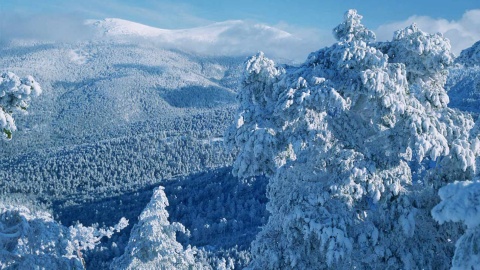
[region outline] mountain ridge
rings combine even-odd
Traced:
[[[242,20],[231,20],[213,23],[205,26],[181,29],[166,29],[158,28],[127,20],[116,18],[108,18],[101,20],[89,20],[85,21],[85,24],[94,28],[100,35],[109,36],[128,36],[151,37],[159,38],[166,42],[172,42],[180,40],[193,40],[203,42],[217,42],[221,37],[221,35],[236,28],[247,27],[251,25],[254,29],[267,35],[271,35],[275,38],[279,39],[292,37],[293,35],[285,31],[263,24],[250,24]]]

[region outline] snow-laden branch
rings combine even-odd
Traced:
[[[82,251],[93,248],[100,243],[102,236],[111,237],[114,231],[120,231],[128,225],[128,220],[122,218],[118,224],[112,227],[99,229],[97,226],[88,227],[78,224],[69,228],[63,226],[54,220],[48,212],[37,210],[31,210],[25,206],[0,202],[0,269],[8,268],[21,269],[84,269],[82,262]]]
[[[128,220],[122,217],[118,224],[112,227],[104,228],[98,228],[98,225],[95,224],[87,227],[80,223],[75,225],[68,228],[69,232],[68,239],[69,239],[67,247],[68,255],[66,256],[76,256],[78,252],[90,250],[94,249],[96,245],[98,245],[103,237],[109,238],[113,235],[115,231],[118,232],[128,226]]]
[[[0,128],[4,139],[10,140],[12,138],[12,134],[17,128],[12,114],[16,111],[26,111],[29,105],[32,96],[36,96],[40,95],[42,91],[40,85],[36,82],[32,76],[28,76],[25,78],[21,78],[11,72],[9,72],[0,74]]]

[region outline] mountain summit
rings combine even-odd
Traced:
[[[215,23],[205,26],[186,29],[165,29],[157,28],[126,20],[114,18],[109,18],[102,20],[89,20],[85,23],[92,26],[101,34],[105,36],[121,36],[156,37],[163,41],[171,42],[188,40],[204,42],[218,42],[231,32],[239,32],[247,30],[254,32],[258,35],[276,39],[291,38],[291,34],[282,30],[262,24],[253,24],[240,20],[232,20]]]
[[[281,62],[288,62],[302,60],[316,45],[296,35],[274,27],[249,21],[237,20],[232,20],[214,23],[204,26],[185,29],[166,29],[158,28],[126,20],[114,18],[108,18],[100,20],[88,20],[84,23],[93,29],[97,39],[102,39],[107,38],[117,40],[125,40],[140,39],[144,42],[153,42],[158,46],[165,48],[184,51],[195,54],[213,56],[245,56],[254,54],[259,51],[263,51]],[[294,52],[289,48],[301,48]]]

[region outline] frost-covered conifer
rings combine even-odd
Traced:
[[[168,200],[165,194],[163,186],[156,189],[155,190],[151,200],[139,217],[139,222],[135,224],[131,232],[130,238],[124,253],[121,257],[114,259],[111,265],[111,269],[160,269],[164,270],[177,269],[202,269],[201,265],[195,262],[194,251],[189,247],[185,250],[180,243],[176,241],[176,232],[186,233],[185,227],[181,224],[175,222],[171,224],[168,220],[168,211],[165,209],[168,204]]]
[[[0,128],[3,134],[2,138],[8,140],[12,138],[12,134],[16,129],[15,121],[12,115],[14,111],[26,111],[32,95],[37,97],[41,92],[41,88],[37,82],[30,76],[22,79],[13,73],[10,72],[0,74]]]
[[[86,227],[80,224],[68,228],[53,220],[49,213],[41,210],[33,210],[21,205],[0,202],[0,269],[84,269],[82,254],[83,251],[94,248],[104,236],[111,237],[114,231],[118,231],[128,225],[128,221],[123,218],[116,226],[109,228]]]
[[[447,108],[448,97],[443,87],[447,76],[446,68],[454,62],[448,41],[439,34],[426,34],[413,25],[395,33],[391,42],[374,43],[375,35],[361,24],[361,16],[353,9],[345,14],[345,21],[333,30],[338,43],[310,54],[306,62],[298,67],[277,67],[261,53],[246,61],[239,97],[240,105],[238,121],[227,132],[228,142],[240,150],[234,165],[234,173],[241,177],[263,174],[271,176],[267,192],[270,218],[252,245],[253,269],[354,269],[391,268],[414,269],[444,267],[450,261],[451,243],[437,240],[442,233],[429,213],[435,202],[436,190],[446,183],[456,180],[453,176],[468,179],[474,174],[476,137],[470,134],[473,124],[471,117]]]

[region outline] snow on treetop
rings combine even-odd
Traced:
[[[245,70],[247,74],[251,75],[256,74],[255,78],[260,79],[270,79],[280,74],[280,71],[275,67],[275,63],[271,60],[265,57],[264,52],[259,52],[258,54],[252,57],[247,61]],[[249,79],[249,76],[245,76],[245,79]]]
[[[374,41],[376,37],[374,33],[363,26],[361,23],[362,16],[358,14],[356,10],[350,9],[345,13],[344,17],[344,21],[339,25],[333,29],[333,34],[338,41],[344,41],[349,42],[355,40],[362,40],[366,42]]]
[[[36,96],[40,95],[42,91],[40,85],[34,80],[32,76],[28,76],[22,80],[18,76],[11,72],[7,72],[0,75],[0,99],[8,95],[12,95],[16,96],[19,103],[22,99],[22,96],[28,96],[32,94]],[[2,103],[2,107],[6,107],[6,105]],[[14,104],[14,106],[20,106],[15,104]]]
[[[42,91],[40,85],[36,82],[32,76],[28,76],[22,79],[13,73],[10,72],[0,74],[0,129],[3,134],[3,138],[9,140],[12,136],[12,132],[17,129],[12,114],[15,111],[25,111],[29,105],[31,97],[40,95]]]
[[[405,63],[409,76],[419,77],[424,81],[439,72],[442,76],[446,74],[446,68],[453,64],[454,55],[451,52],[451,46],[449,40],[439,33],[433,34],[429,34],[422,31],[414,24],[395,32],[391,43],[389,43],[390,47],[387,52],[394,62],[400,62]],[[440,81],[442,85],[446,82]]]

